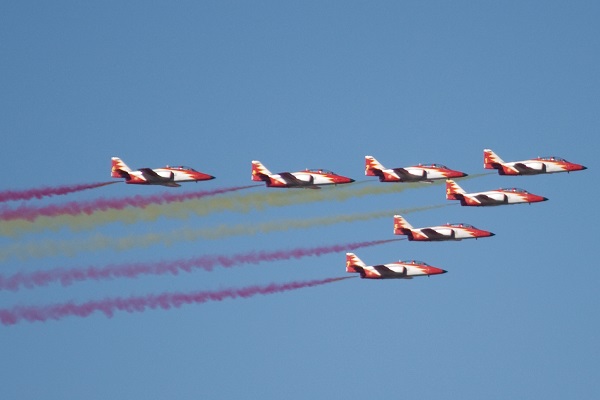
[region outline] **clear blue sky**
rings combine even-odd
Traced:
[[[227,187],[250,184],[250,160],[259,159],[273,171],[321,167],[364,181],[364,156],[369,153],[391,168],[432,161],[474,174],[483,172],[482,150],[489,146],[507,161],[553,154],[588,166],[585,172],[529,177],[486,176],[463,181],[464,189],[477,191],[515,185],[551,199],[542,204],[476,209],[452,206],[406,215],[414,227],[461,221],[497,233],[493,238],[452,243],[393,243],[355,251],[369,264],[416,257],[450,272],[444,275],[407,281],[371,281],[356,279],[286,293],[140,313],[71,317],[56,321],[0,326],[2,397],[11,399],[318,398],[597,399],[599,366],[598,269],[597,235],[600,7],[596,2],[284,2],[279,1],[61,2],[4,2],[0,7],[0,107],[2,190],[109,180],[111,156],[120,156],[133,168],[185,163],[218,179],[174,189],[119,184],[58,198],[30,201],[31,205]],[[155,276],[0,292],[0,308],[174,291],[180,292],[344,276],[344,252],[318,257],[171,276]],[[302,247],[392,238],[392,215],[369,221],[116,251],[106,250],[63,256],[3,260],[2,274],[128,262],[168,260],[204,255]],[[239,224],[254,224],[447,203],[442,186],[428,184],[417,190],[246,212],[225,212],[133,224],[115,223],[74,232],[66,228],[0,239],[0,250],[15,244],[90,238],[99,233],[119,237]],[[257,186],[246,193],[266,193],[268,189]],[[381,185],[370,178],[365,187]]]

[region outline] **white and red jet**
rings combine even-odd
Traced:
[[[408,241],[459,241],[465,239],[475,239],[485,237],[490,237],[495,235],[494,233],[476,228],[471,225],[463,223],[447,224],[439,226],[435,226],[422,228],[414,228],[400,215],[394,215],[394,235],[407,235]]]
[[[570,162],[562,158],[553,156],[547,157],[540,157],[533,159],[511,162],[505,162],[490,149],[484,149],[484,169],[497,169],[499,175],[531,175],[553,173],[578,171],[587,169],[585,166]]]
[[[443,165],[439,164],[422,164],[408,167],[387,169],[372,156],[365,156],[365,176],[378,176],[381,182],[431,182],[436,179],[443,179],[464,177],[468,175],[463,172],[450,169]]]
[[[308,169],[298,172],[284,172],[273,174],[259,161],[252,161],[252,181],[265,181],[267,187],[282,188],[303,188],[320,189],[320,185],[329,185],[346,184],[355,181],[350,178],[336,174],[331,171],[323,169]]]
[[[414,260],[402,261],[379,265],[368,266],[353,253],[346,253],[346,272],[353,273],[359,273],[362,279],[411,279],[416,276],[427,276],[447,273],[447,271],[442,269],[431,266],[423,262]]]
[[[186,182],[210,180],[216,177],[199,172],[189,167],[181,166],[167,166],[163,168],[152,169],[150,168],[143,168],[133,171],[118,157],[112,157],[112,164],[111,177],[116,178],[124,178],[127,184],[161,185],[171,187],[177,187],[181,186],[176,182]]]
[[[447,200],[460,200],[462,206],[494,206],[511,204],[540,202],[549,200],[547,198],[530,193],[525,190],[517,188],[503,188],[491,191],[472,193],[467,193],[457,184],[452,180],[446,180],[446,196]]]

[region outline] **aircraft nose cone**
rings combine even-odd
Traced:
[[[495,233],[489,232],[489,235],[490,237],[495,236]]]
[[[582,166],[581,165],[581,170],[586,170],[587,168],[588,167]]]
[[[433,267],[429,267],[428,275],[444,274],[448,271],[439,268]]]
[[[335,179],[336,183],[350,183],[355,182],[355,180],[347,177],[339,177]]]
[[[547,201],[550,200],[546,197],[542,197],[542,200],[540,201]]]

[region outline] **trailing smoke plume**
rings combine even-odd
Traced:
[[[200,239],[214,240],[227,237],[247,235],[264,234],[299,229],[308,229],[313,227],[355,222],[390,217],[396,214],[406,214],[438,208],[457,205],[454,203],[400,209],[396,209],[362,213],[357,213],[323,217],[281,220],[262,223],[229,225],[221,225],[209,228],[183,228],[170,231],[117,237],[98,234],[85,239],[57,240],[50,239],[25,243],[15,243],[0,248],[0,262],[9,258],[18,258],[22,259],[58,256],[74,256],[82,252],[97,251],[108,249],[119,251],[124,251],[136,248],[143,248],[155,245],[171,245],[175,243],[194,241]]]
[[[59,268],[28,273],[18,273],[6,277],[0,274],[0,290],[17,290],[23,287],[31,288],[38,286],[44,286],[50,283],[59,282],[63,285],[69,285],[76,282],[91,280],[95,281],[122,278],[135,278],[141,275],[159,275],[170,274],[175,275],[181,272],[190,272],[195,269],[210,271],[217,267],[231,267],[239,265],[295,259],[311,256],[319,256],[327,254],[354,250],[361,248],[374,246],[403,239],[389,239],[307,248],[297,248],[288,250],[270,251],[262,251],[236,254],[231,256],[225,255],[215,255],[176,260],[151,263],[133,263],[110,265],[102,267],[90,267],[79,269],[65,269]]]
[[[23,233],[68,227],[73,230],[82,230],[113,222],[132,223],[143,221],[153,221],[160,217],[185,219],[192,215],[206,215],[211,213],[227,211],[238,212],[248,212],[252,210],[263,210],[270,207],[279,207],[323,201],[345,201],[351,198],[382,194],[397,193],[409,189],[423,188],[432,186],[427,184],[405,183],[401,184],[377,185],[366,186],[350,184],[348,188],[324,188],[320,190],[309,190],[297,189],[225,196],[214,198],[206,198],[206,194],[194,200],[165,200],[159,197],[156,202],[140,195],[133,198],[81,203],[74,202],[61,206],[52,206],[42,209],[24,207],[0,212],[0,219],[5,221],[0,226],[0,235],[13,236]],[[238,190],[242,188],[234,188],[227,191]]]
[[[98,212],[114,210],[123,210],[130,207],[139,208],[145,208],[151,205],[159,205],[168,204],[176,202],[183,202],[231,192],[253,187],[257,185],[248,185],[246,186],[234,187],[183,193],[164,193],[156,195],[144,196],[139,195],[130,197],[115,199],[106,199],[102,198],[89,201],[71,202],[60,205],[52,205],[41,207],[28,206],[24,205],[14,209],[10,209],[6,208],[0,211],[0,220],[6,221],[19,220],[26,220],[32,222],[41,217],[50,217],[71,216],[88,215]]]
[[[230,298],[246,298],[261,294],[271,294],[332,283],[338,281],[351,278],[352,277],[342,277],[317,280],[291,282],[280,284],[273,283],[265,286],[252,286],[248,287],[186,293],[164,293],[156,295],[151,294],[143,296],[110,298],[77,304],[72,302],[43,306],[18,306],[8,309],[0,309],[0,322],[5,325],[13,325],[24,320],[30,322],[44,322],[48,320],[59,320],[68,316],[87,317],[98,311],[110,319],[116,311],[137,312],[143,312],[149,309],[163,309],[167,310],[180,307],[186,304],[200,304],[212,301],[220,301]]]
[[[0,191],[0,202],[27,200],[35,198],[40,199],[46,197],[61,195],[97,188],[116,183],[119,183],[116,181],[112,181],[108,182],[82,184],[35,188],[24,190],[10,190]]]

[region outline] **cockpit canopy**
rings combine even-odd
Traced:
[[[166,168],[175,169],[177,170],[196,171],[192,168],[187,166],[173,166],[167,165]]]
[[[444,165],[436,163],[429,163],[427,164],[419,164],[419,166],[429,168],[445,169],[449,169]]]
[[[544,161],[551,161],[566,162],[566,160],[560,157],[552,156],[547,156],[545,157],[540,157],[537,159]]]
[[[422,261],[416,260],[404,260],[399,262],[405,264],[418,265],[422,265],[429,266],[428,264]]]
[[[468,228],[474,228],[474,226],[469,224],[463,223],[450,223],[446,225],[453,227]]]
[[[507,192],[520,193],[529,193],[526,190],[518,188],[502,188],[499,190]]]
[[[323,169],[306,169],[306,172],[316,173],[320,174],[324,174],[335,175],[335,173],[329,170]]]

